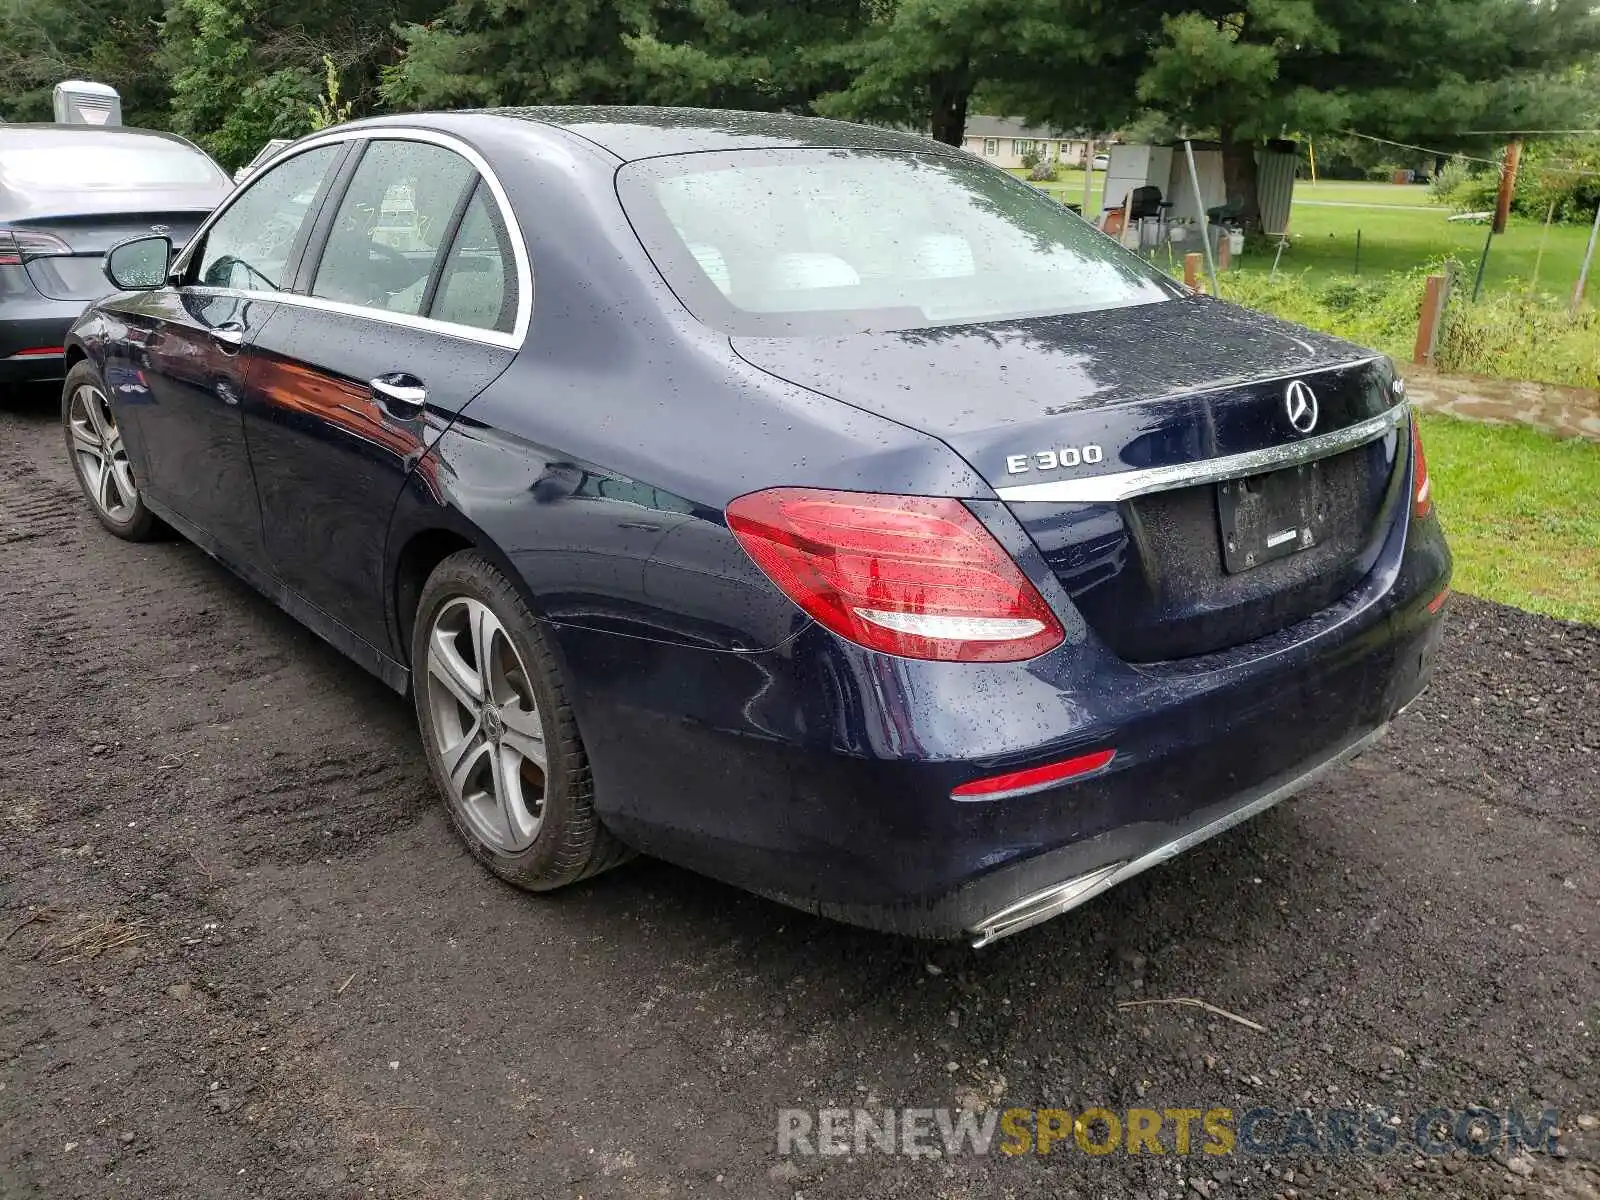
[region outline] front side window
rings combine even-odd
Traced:
[[[287,275],[293,253],[312,216],[312,203],[341,146],[328,144],[299,154],[269,169],[245,185],[237,199],[207,231],[188,281],[205,286],[251,291],[281,291],[290,284]]]
[[[454,216],[477,178],[473,167],[454,151],[430,143],[381,139],[368,144],[337,211],[310,292],[315,297],[407,315],[422,315],[430,279],[452,229]]]
[[[1033,147],[1033,141],[1018,139],[1013,141],[1013,152],[1016,156],[1021,157],[1030,153]]]
[[[670,285],[696,317],[726,332],[773,336],[916,328],[1082,311],[1164,301],[1181,294],[1174,283],[1052,199],[1008,173],[961,154],[808,149],[773,149],[671,156],[630,163],[618,173],[619,194],[636,230]]]
[[[993,157],[997,155],[998,151],[998,139],[989,138],[984,140],[983,147],[983,155],[987,157]]]

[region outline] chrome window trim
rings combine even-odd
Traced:
[[[1263,449],[1187,463],[1117,472],[1099,476],[996,488],[996,496],[1008,502],[1112,503],[1156,492],[1250,476],[1334,455],[1374,441],[1397,427],[1410,411],[1403,401],[1380,414],[1344,428]]]
[[[454,135],[414,126],[387,125],[383,126],[343,129],[308,137],[276,155],[262,168],[248,177],[243,185],[201,225],[173,266],[174,273],[185,273],[196,247],[200,246],[211,228],[266,171],[278,169],[294,157],[323,146],[349,141],[391,140],[423,142],[436,145],[461,155],[486,183],[498,207],[512,250],[517,291],[516,316],[510,333],[320,298],[300,293],[187,285],[179,289],[193,294],[266,299],[298,307],[355,316],[517,350],[525,340],[531,317],[533,283],[531,268],[519,224],[502,184],[479,151]]]

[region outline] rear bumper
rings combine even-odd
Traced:
[[[1386,725],[1339,743],[1312,760],[1222,801],[1197,810],[1172,823],[1123,827],[1099,838],[1073,844],[979,879],[951,894],[949,924],[964,927],[975,949],[1078,907],[1111,888],[1235,826],[1307,788],[1375,743],[1387,729]]]
[[[1268,640],[1204,659],[1134,669],[1087,636],[1028,664],[929,664],[871,654],[812,627],[780,650],[748,655],[689,649],[558,627],[579,725],[596,775],[596,804],[608,826],[640,849],[807,910],[859,924],[921,936],[988,941],[1063,911],[1286,797],[1361,750],[1426,684],[1442,627],[1427,606],[1449,579],[1449,557],[1435,521],[1410,530],[1402,520],[1381,569],[1337,605]],[[1108,747],[1118,752],[1107,769],[1064,785],[1003,799],[966,803],[950,798],[956,784]]]
[[[7,295],[0,298],[0,383],[9,383],[61,379],[64,375],[64,359],[61,353],[48,354],[26,353],[41,348],[60,348],[64,346],[66,334],[85,306],[84,301],[58,301],[36,296]]]

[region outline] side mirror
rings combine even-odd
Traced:
[[[173,254],[173,247],[170,238],[160,235],[148,235],[121,242],[106,253],[103,263],[103,271],[109,281],[120,290],[131,291],[150,290],[160,287],[166,282]]]

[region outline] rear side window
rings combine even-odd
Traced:
[[[453,151],[430,143],[383,139],[369,143],[339,205],[310,292],[315,297],[412,316],[422,315],[430,280],[451,232],[454,215],[477,179],[473,167]]]
[[[429,315],[436,319],[489,330],[511,332],[515,307],[514,271],[507,233],[486,186],[480,181],[474,190],[442,268]]]
[[[796,148],[689,154],[632,162],[618,173],[619,193],[629,217],[669,284],[698,318],[726,332],[762,336],[833,334],[989,321],[1159,302],[1179,295],[1175,284],[1042,193],[967,154]]]
[[[287,272],[291,257],[312,216],[312,203],[341,147],[329,145],[303,152],[263,172],[245,184],[235,201],[208,230],[190,281],[207,286],[250,291],[278,291],[288,286]]]

